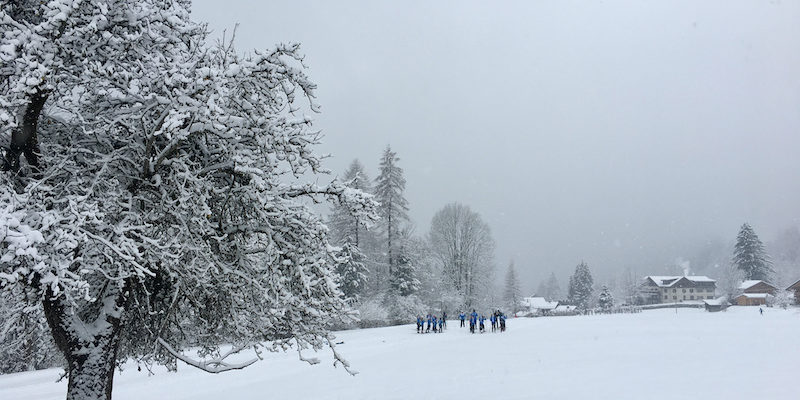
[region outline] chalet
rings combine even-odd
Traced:
[[[774,296],[777,290],[776,287],[762,280],[748,280],[741,283],[738,288],[742,293],[734,298],[735,303],[740,306],[756,306],[765,305],[770,297]]]
[[[706,276],[647,276],[641,288],[644,298],[645,303],[649,304],[664,303],[674,303],[678,302],[710,300],[715,298],[716,281]]]
[[[543,297],[532,296],[534,297],[524,297],[522,301],[523,313],[525,315],[547,315],[551,312],[556,309],[560,302],[552,302],[548,301]]]
[[[714,299],[709,299],[703,300],[704,306],[707,312],[715,312],[724,311],[729,305],[728,301],[727,301],[725,296]]]
[[[739,285],[739,289],[744,293],[748,294],[762,294],[766,293],[774,296],[777,290],[776,287],[762,280],[748,280],[743,282]]]
[[[800,304],[800,279],[786,289],[789,291],[793,291],[794,292],[795,302],[796,304]]]
[[[734,300],[735,303],[740,306],[755,306],[766,305],[768,297],[771,297],[771,295],[767,293],[744,293],[735,297]]]

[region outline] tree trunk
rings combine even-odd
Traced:
[[[111,290],[98,300],[102,304],[84,303],[84,307],[98,306],[95,322],[85,323],[79,316],[80,312],[61,297],[54,298],[52,291],[48,289],[43,303],[46,317],[56,343],[66,358],[69,378],[68,385],[67,400],[111,400],[113,377],[121,335],[122,322],[121,317],[125,302],[120,290]]]

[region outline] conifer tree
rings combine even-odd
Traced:
[[[416,268],[410,256],[406,250],[406,246],[401,246],[398,250],[395,259],[396,263],[391,280],[392,288],[394,290],[401,296],[408,296],[417,292],[420,286],[420,281],[416,278],[417,273]]]
[[[545,289],[545,293],[548,301],[553,301],[557,300],[561,298],[561,288],[555,275],[552,271],[551,274],[546,284]]]
[[[607,285],[603,285],[598,301],[598,306],[605,311],[609,311],[613,306],[614,302],[612,294]]]
[[[365,238],[369,233],[364,225],[364,222],[353,216],[346,204],[337,203],[333,207],[328,223],[330,229],[333,242],[340,245],[350,243],[357,247],[363,251],[365,242]],[[371,193],[371,188],[370,181],[366,173],[363,165],[358,159],[354,159],[344,174],[342,178],[343,183],[348,187],[359,190],[365,193]]]
[[[520,287],[513,260],[511,261],[505,276],[505,282],[504,299],[513,313],[516,313],[519,309],[522,298]]]
[[[751,280],[763,280],[768,281],[771,277],[773,271],[770,260],[765,251],[762,243],[750,225],[746,223],[741,227],[734,250],[733,265],[744,274],[744,279]]]
[[[393,269],[396,264],[395,256],[399,246],[399,242],[401,224],[408,221],[408,203],[404,196],[406,181],[403,175],[403,169],[396,165],[400,160],[388,145],[381,158],[379,169],[379,174],[375,181],[375,198],[380,204],[378,211],[381,218],[380,225],[386,239],[387,259],[389,276],[393,275]]]
[[[593,279],[589,270],[588,266],[585,262],[581,262],[576,268],[575,273],[570,277],[569,292],[569,301],[580,309],[586,309],[589,307],[593,290]]]
[[[340,287],[346,300],[353,301],[358,301],[361,294],[366,286],[368,269],[365,264],[365,257],[358,247],[354,243],[346,242],[342,247],[338,255],[339,259],[336,268],[336,270],[340,278]]]

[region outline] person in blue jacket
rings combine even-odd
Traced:
[[[437,331],[437,318],[434,314],[432,317],[433,328],[433,332],[436,333]]]
[[[465,327],[465,320],[466,316],[464,312],[461,312],[459,315],[460,323],[460,327]]]
[[[501,314],[500,317],[500,328],[501,332],[504,332],[506,329],[506,316],[503,314]]]
[[[440,320],[439,318],[439,333],[441,333],[443,332],[443,328],[445,325],[445,320],[443,316]]]
[[[421,319],[421,318],[418,314],[416,317],[416,327],[417,333],[420,333]]]
[[[477,324],[477,314],[475,310],[473,309],[472,313],[470,315],[470,331],[471,333],[475,333],[475,329]]]
[[[495,332],[496,330],[496,323],[497,321],[494,313],[492,313],[489,318],[491,323],[491,328],[492,332]]]
[[[429,313],[427,316],[427,326],[426,333],[429,332],[430,332],[431,324],[431,316]]]
[[[481,333],[484,333],[485,331],[485,323],[486,317],[483,315],[481,315],[479,320],[480,322],[479,329]]]

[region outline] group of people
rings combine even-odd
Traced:
[[[475,333],[476,326],[480,333],[485,333],[485,322],[487,318],[483,315],[478,316],[477,312],[473,309],[469,316],[469,328],[471,333]],[[490,320],[492,332],[495,332],[498,328],[502,332],[504,332],[506,328],[506,316],[499,310],[494,311],[488,319]],[[465,327],[466,314],[462,312],[458,315],[461,322],[461,327]]]
[[[438,316],[429,314],[424,318],[419,315],[418,314],[416,319],[417,327],[417,333],[427,333],[431,332],[431,327],[434,333],[441,333],[447,327],[446,323],[447,313],[443,311],[441,318],[436,318]],[[426,326],[426,321],[427,323],[427,329]]]

